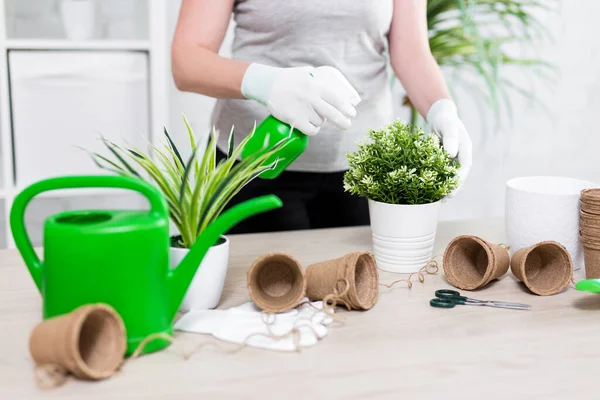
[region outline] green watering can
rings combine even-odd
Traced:
[[[69,176],[46,179],[30,185],[17,195],[11,208],[10,223],[16,245],[31,275],[43,298],[43,319],[49,318],[70,312],[81,305],[100,302],[111,305],[121,316],[125,324],[128,344],[126,355],[131,355],[143,339],[154,333],[172,334],[172,324],[192,279],[206,253],[222,234],[247,217],[279,207],[283,204],[275,195],[262,196],[234,206],[221,215],[208,227],[176,269],[169,269],[169,251],[170,241],[168,204],[158,189],[140,179],[114,175],[96,175],[92,176]],[[38,258],[25,229],[24,218],[26,206],[36,195],[50,190],[94,187],[129,189],[140,193],[149,200],[150,210],[79,210],[63,212],[50,216],[44,224],[44,262]],[[166,347],[171,343],[163,338],[148,342],[142,353],[149,353]]]

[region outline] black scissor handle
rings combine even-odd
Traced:
[[[443,299],[446,299],[452,301],[457,304],[465,304],[468,300],[468,298],[460,295],[459,291],[444,289],[440,289],[442,290],[437,290],[435,293],[436,297]]]
[[[454,290],[444,289],[440,289],[442,290],[436,290],[435,292],[435,296],[439,298],[458,297],[456,296],[461,297],[459,292]]]
[[[451,300],[446,298],[441,297],[437,297],[430,300],[430,304],[432,307],[441,308],[451,308],[455,307],[456,303]]]

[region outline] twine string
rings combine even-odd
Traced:
[[[430,275],[436,275],[439,271],[439,264],[436,258],[442,255],[436,255],[429,260],[419,271],[411,273],[406,279],[399,279],[392,282],[388,284],[382,283],[378,284],[387,288],[391,288],[397,284],[402,282],[406,282],[409,289],[412,289],[413,284],[412,279],[413,275],[418,275],[418,280],[423,284],[425,280],[425,274]]]
[[[343,325],[344,323],[344,317],[340,315],[333,312],[331,307],[325,306],[325,303],[323,302],[322,308],[319,308],[313,304],[309,301],[304,301],[300,303],[299,303],[297,307],[304,306],[302,305],[307,305],[318,312],[313,315],[317,315],[319,311],[320,312],[324,313],[334,321],[332,322],[336,322]]]
[[[158,339],[168,340],[177,350],[183,359],[187,360],[195,353],[202,348],[208,345],[212,345],[229,350],[221,345],[220,342],[214,342],[210,341],[199,343],[194,346],[189,350],[185,350],[179,341],[174,338],[174,337],[163,332],[157,332],[159,333],[154,333],[147,336],[142,340],[130,357],[122,362],[121,367],[127,362],[132,361],[137,358],[141,355],[141,353],[148,343]]]
[[[293,339],[294,351],[299,352],[301,351],[301,347],[300,343],[301,337],[301,328],[308,328],[315,336],[320,341],[318,334],[312,325],[313,321],[312,318],[302,318],[297,320],[289,331],[283,334],[275,334],[272,330],[272,324],[267,324],[268,333],[258,332],[248,335],[240,346],[239,350],[244,347],[248,347],[248,341],[254,337],[262,337],[277,341],[283,340],[292,337]],[[310,324],[300,326],[297,325],[301,322],[307,322]],[[314,313],[313,317],[318,314]]]
[[[324,297],[323,301],[323,309],[329,314],[333,314],[338,304],[339,303],[343,304],[350,311],[352,308],[350,304],[343,298],[350,290],[350,282],[345,278],[337,280],[332,293]],[[340,282],[345,283],[345,288],[340,292],[338,288],[338,285]]]
[[[248,341],[254,337],[263,337],[277,341],[286,339],[292,336],[294,345],[294,351],[300,352],[301,348],[300,342],[301,336],[301,327],[308,328],[315,336],[319,340],[319,336],[313,326],[313,318],[322,312],[336,321],[340,322],[341,316],[335,314],[335,309],[339,301],[349,309],[351,309],[350,305],[343,299],[350,289],[350,282],[346,279],[338,279],[332,293],[326,296],[322,301],[322,309],[318,308],[308,301],[300,302],[295,308],[307,304],[316,311],[310,318],[303,318],[296,320],[291,330],[283,334],[276,334],[272,329],[276,321],[277,315],[273,313],[263,313],[261,317],[267,328],[267,333],[260,332],[256,332],[247,336],[236,351],[238,351],[248,346]],[[341,291],[337,288],[340,282],[345,283],[345,288]],[[308,322],[308,325],[298,326],[300,322]]]
[[[301,318],[295,321],[292,329],[283,334],[275,334],[273,327],[276,321],[277,315],[273,313],[262,313],[261,318],[267,329],[267,333],[257,332],[247,336],[244,341],[234,348],[223,346],[221,342],[216,340],[199,343],[187,351],[181,344],[179,340],[164,332],[159,332],[148,335],[138,345],[130,357],[123,359],[117,369],[118,374],[126,364],[140,357],[145,347],[153,341],[160,339],[169,341],[176,349],[178,353],[184,360],[188,360],[194,354],[207,345],[213,345],[222,349],[231,354],[235,353],[249,346],[248,342],[254,337],[260,336],[278,341],[293,337],[294,351],[300,352],[301,329],[307,329],[314,334],[317,340],[321,340],[313,325],[315,317],[321,312],[339,322],[342,317],[334,313],[338,303],[344,304],[350,311],[350,305],[342,298],[349,292],[350,284],[347,279],[339,279],[331,294],[325,296],[322,302],[322,309],[318,308],[309,302],[302,302],[295,307],[307,304],[317,311],[309,318]],[[59,365],[53,364],[36,365],[34,372],[37,385],[43,389],[51,389],[65,384],[70,378],[69,372]],[[345,288],[340,291],[337,286],[341,282],[345,283]],[[299,326],[300,322],[305,324]]]
[[[276,318],[276,314],[274,313],[268,312],[270,313],[262,313],[261,316],[262,321],[266,324],[269,329],[270,327],[270,326],[274,325]]]
[[[69,373],[62,367],[58,365],[54,364],[43,364],[41,365],[37,365],[34,370],[35,380],[39,388],[46,390],[58,387],[66,383],[69,378]]]
[[[120,372],[126,364],[134,360],[140,356],[144,348],[150,343],[156,340],[160,339],[169,341],[176,349],[178,354],[186,361],[194,354],[204,347],[209,345],[213,345],[225,350],[227,352],[234,353],[247,346],[243,343],[237,348],[231,349],[222,345],[222,342],[216,341],[208,341],[197,344],[188,350],[184,349],[179,340],[163,332],[158,332],[146,336],[140,343],[129,358],[124,358],[117,368],[116,373]],[[64,384],[71,378],[69,372],[60,366],[53,364],[37,365],[34,371],[35,375],[35,380],[38,386],[43,389],[52,389]],[[268,327],[272,322],[262,319]]]
[[[272,330],[276,320],[276,314],[267,313],[263,313],[261,318],[267,329],[267,333],[261,332],[256,332],[246,337],[242,343],[235,347],[223,346],[221,341],[208,341],[197,344],[187,351],[177,339],[163,332],[154,333],[147,336],[140,343],[129,358],[124,358],[117,369],[117,373],[121,371],[126,364],[140,357],[144,348],[150,343],[158,339],[167,340],[176,348],[177,352],[184,360],[188,360],[194,354],[204,347],[209,345],[213,345],[231,354],[236,353],[249,346],[248,343],[253,337],[262,337],[277,341],[283,340],[292,337],[293,341],[294,351],[299,352],[301,348],[300,342],[302,333],[301,329],[308,329],[314,334],[317,340],[322,340],[313,326],[314,321],[313,318],[319,313],[315,313],[309,318],[306,317],[296,320],[291,330],[283,334],[277,334]],[[53,364],[37,365],[34,371],[37,385],[43,389],[51,389],[65,384],[70,377],[69,372],[60,366]],[[300,326],[297,326],[302,322],[307,323]],[[320,313],[324,311],[317,308]]]

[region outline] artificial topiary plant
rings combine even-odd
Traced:
[[[453,191],[458,185],[457,171],[460,166],[457,161],[452,160],[440,144],[439,138],[434,134],[426,135],[422,129],[406,123],[402,119],[398,119],[382,129],[369,131],[369,141],[359,143],[357,152],[348,154],[349,168],[344,177],[344,186],[346,191],[375,201],[392,204],[423,204],[436,202]]]

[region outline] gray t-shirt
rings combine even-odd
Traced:
[[[342,131],[330,122],[325,123],[317,135],[309,138],[307,150],[287,169],[293,171],[332,172],[348,169],[346,154],[356,150],[356,141],[365,138],[369,129],[379,128],[392,121],[392,100],[387,55],[388,45],[387,36],[392,18],[393,0],[236,0],[234,8],[234,17],[236,24],[232,53],[233,58],[277,67],[320,66],[326,65],[338,68],[358,92],[362,101],[357,107],[357,114],[350,129]],[[212,114],[212,122],[219,134],[219,148],[224,151],[231,126],[235,126],[235,144],[238,145],[245,136],[269,114],[267,108],[252,100],[219,99]]]

